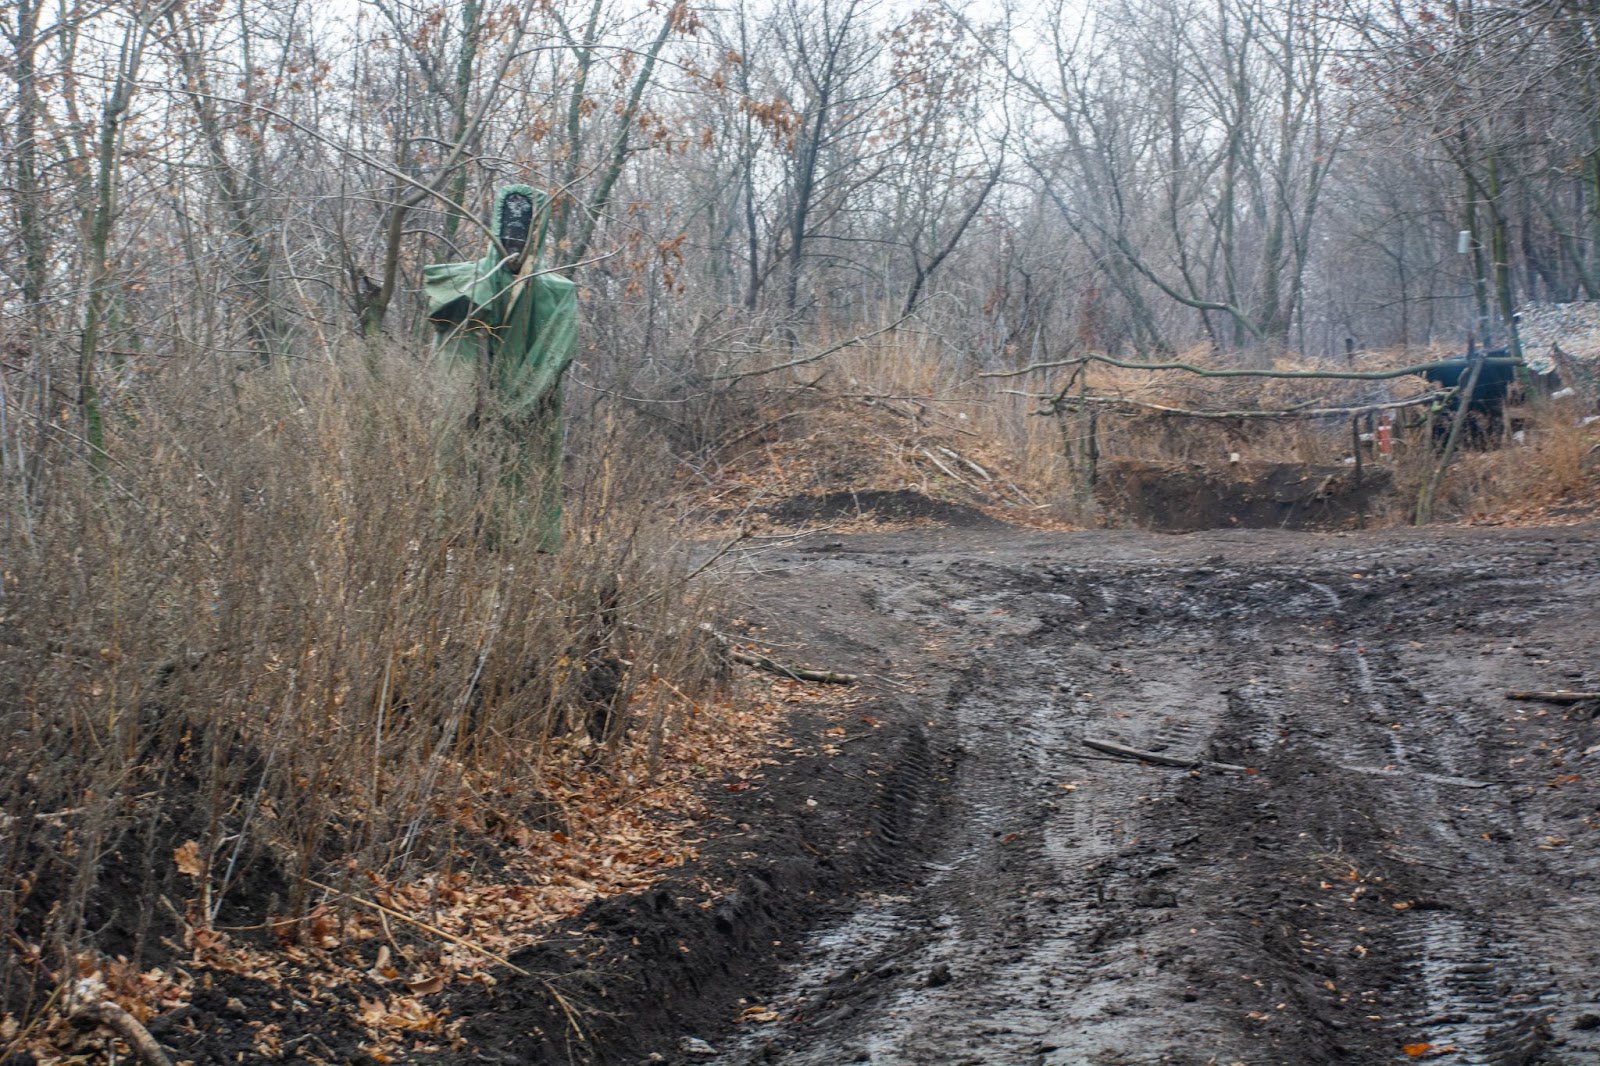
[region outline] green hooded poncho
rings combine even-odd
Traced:
[[[495,246],[479,261],[424,266],[424,284],[429,320],[436,326],[441,354],[473,365],[482,378],[511,440],[508,485],[521,501],[536,508],[532,517],[542,550],[556,551],[561,540],[562,375],[576,353],[578,308],[574,282],[553,273],[538,273],[537,264],[549,218],[549,198],[525,185],[511,185],[498,191],[492,220]],[[519,194],[533,203],[533,214],[520,269],[514,270],[500,248],[507,198]],[[538,499],[526,499],[531,479]]]

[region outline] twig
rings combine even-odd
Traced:
[[[64,993],[68,986],[67,982],[58,981],[43,1005],[34,1013],[28,1022],[4,1047],[0,1047],[0,1064],[9,1061],[12,1055],[50,1015],[51,1008]]]
[[[719,443],[711,449],[708,455],[715,455],[724,451],[750,437],[761,433],[789,419],[809,413],[806,409],[788,412],[737,434],[728,440]]]
[[[405,922],[434,935],[438,936],[502,965],[522,976],[533,977],[530,972],[518,966],[506,958],[478,944],[444,930],[438,927],[377,902],[335,888],[310,878],[301,878],[309,885],[345,898],[352,902]]]
[[[1199,759],[1178,757],[1146,751],[1107,741],[1084,737],[1081,741],[1085,747],[1124,759],[1136,760],[1156,765],[1187,769],[1209,768],[1239,772],[1246,771],[1247,767]]]
[[[901,397],[882,396],[869,394],[859,394],[852,397],[865,405],[882,410],[910,420],[920,428],[926,416],[930,414],[927,405],[939,402],[957,402],[944,400],[937,401],[930,397],[905,396]],[[946,417],[941,417],[940,422],[943,427],[951,431],[975,438],[982,437],[979,432],[964,426]],[[905,411],[888,401],[894,399],[901,399],[917,404],[918,411]],[[840,394],[847,397],[851,394]]]
[[[801,357],[777,364],[749,371],[714,375],[711,380],[722,381],[740,380],[745,378],[759,376],[819,361],[839,351],[892,331],[905,322],[912,315],[905,315],[895,321],[879,329],[850,338],[815,354]]]
[[[730,648],[727,653],[735,661],[768,672],[796,680],[820,683],[848,685],[857,683],[860,679],[857,675],[832,671],[803,668],[793,668],[782,665],[765,656]]]
[[[171,1060],[145,1027],[121,1007],[106,1000],[83,1004],[72,1011],[70,1019],[74,1025],[84,1028],[99,1026],[109,1029],[130,1046],[143,1066],[172,1066]]]
[[[1236,368],[1214,369],[1183,362],[1147,363],[1123,360],[1099,354],[1089,354],[1068,359],[1030,364],[1017,370],[986,372],[976,375],[983,378],[1002,378],[1022,376],[1040,370],[1099,363],[1125,369],[1154,371],[1173,370],[1183,371],[1205,377],[1256,377],[1288,379],[1386,380],[1459,365],[1459,360],[1444,360],[1384,371],[1286,371]],[[1484,360],[1486,365],[1524,365],[1522,360],[1509,357],[1490,357]]]
[[[1542,702],[1557,704],[1571,704],[1593,700],[1600,700],[1600,692],[1589,692],[1562,690],[1541,691],[1537,690],[1515,690],[1506,692],[1506,697],[1511,700]]]

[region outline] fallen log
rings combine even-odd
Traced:
[[[130,1046],[142,1066],[173,1066],[170,1059],[144,1026],[120,1006],[108,1001],[98,1001],[82,1004],[71,1013],[70,1020],[76,1026],[86,1029],[101,1027],[109,1030]]]
[[[1240,772],[1246,771],[1247,767],[1199,759],[1185,758],[1137,749],[1116,743],[1083,736],[1082,743],[1091,749],[1121,758],[1158,765],[1186,769],[1209,768]]]
[[[1538,690],[1514,690],[1506,692],[1506,697],[1512,700],[1542,702],[1557,704],[1571,704],[1595,700],[1600,700],[1600,692],[1588,692],[1561,690],[1542,691]]]
[[[729,649],[728,654],[735,662],[791,679],[816,683],[849,685],[859,682],[859,675],[825,670],[789,667],[778,663],[767,657],[736,649]]]

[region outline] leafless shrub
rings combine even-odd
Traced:
[[[339,880],[353,870],[396,879],[451,863],[457,809],[490,793],[509,808],[539,803],[541,768],[554,752],[586,751],[598,771],[646,779],[675,697],[710,683],[715,665],[694,625],[712,605],[670,532],[656,452],[623,444],[635,430],[619,417],[592,422],[571,468],[566,547],[540,555],[524,513],[538,486],[514,490],[502,476],[507,446],[467,432],[467,388],[407,351],[393,350],[326,363],[270,368],[223,385],[201,367],[171,368],[117,409],[101,461],[64,457],[48,470],[50,506],[3,529],[4,599],[0,603],[0,720],[7,756],[0,768],[0,934],[19,950],[0,952],[0,992],[20,1011],[78,951],[93,948],[139,957],[181,922],[192,926],[301,913],[309,880]]]

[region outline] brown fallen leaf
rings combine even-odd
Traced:
[[[179,872],[191,878],[199,879],[204,873],[198,842],[194,840],[190,840],[174,849],[174,861]]]
[[[1427,1055],[1432,1052],[1434,1047],[1431,1043],[1422,1042],[1405,1045],[1401,1049],[1408,1057],[1415,1058],[1420,1058]]]
[[[407,981],[406,986],[413,994],[421,996],[434,994],[445,988],[446,978],[441,972],[425,978],[419,978]]]
[[[763,1005],[753,1005],[740,1012],[739,1022],[767,1023],[778,1020],[779,1013]]]

